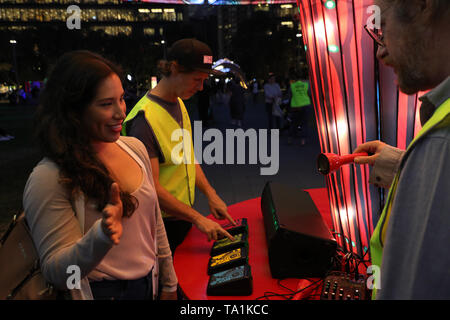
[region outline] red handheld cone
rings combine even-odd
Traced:
[[[344,164],[352,163],[355,157],[364,156],[368,156],[368,153],[359,153],[340,156],[332,153],[321,153],[317,159],[317,163],[318,171],[324,175],[326,175],[334,171]]]

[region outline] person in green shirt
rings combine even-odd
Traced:
[[[292,72],[289,90],[290,103],[289,108],[289,118],[291,121],[289,125],[289,132],[288,143],[291,144],[297,133],[298,128],[300,127],[301,145],[306,144],[306,140],[308,136],[310,116],[313,110],[311,99],[310,87],[306,71]]]

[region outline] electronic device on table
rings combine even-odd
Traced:
[[[208,268],[208,275],[218,272],[223,271],[227,269],[246,264],[248,263],[248,250],[245,248],[239,248],[214,256],[212,256],[209,261]]]
[[[234,239],[233,241],[228,238],[224,238],[217,240],[214,244],[211,249],[211,256],[219,255],[220,254],[239,248],[248,248],[247,235],[248,234],[242,233],[238,234],[233,235]]]
[[[251,269],[249,265],[244,265],[237,267],[233,268],[220,272],[212,274],[209,280],[207,288],[207,295],[223,295],[230,296],[251,295],[253,288],[253,281],[251,273]]]
[[[251,295],[253,290],[253,280],[251,272],[251,268],[248,262],[248,254],[249,250],[248,241],[248,226],[246,218],[235,219],[236,225],[229,224],[222,227],[234,237],[233,241],[227,238],[223,238],[215,241],[211,249],[211,256],[208,265],[208,274],[210,277],[207,288],[207,294],[217,296],[240,296]]]
[[[333,272],[325,278],[324,281],[320,299],[323,300],[366,300],[370,299],[370,292],[366,286],[366,278],[362,276],[355,278],[355,276],[346,273],[338,272]]]
[[[226,225],[222,226],[222,228],[232,235],[240,234],[241,233],[248,234],[248,227],[247,218],[245,218],[235,219],[236,225],[234,225],[230,223]]]

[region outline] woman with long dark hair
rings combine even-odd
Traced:
[[[161,299],[176,298],[177,280],[155,190],[150,163],[145,147],[135,138],[120,136],[126,109],[120,69],[111,62],[96,54],[86,51],[74,51],[63,55],[53,68],[41,97],[36,120],[37,140],[44,157],[34,169],[29,178],[24,191],[24,209],[40,259],[42,271],[49,283],[62,290],[70,289],[73,298],[93,299],[151,299],[156,297],[158,280],[162,285]],[[73,270],[79,270],[79,279],[71,277]]]

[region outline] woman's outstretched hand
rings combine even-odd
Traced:
[[[120,190],[118,185],[115,181],[111,186],[110,195],[110,199],[108,203],[104,208],[102,212],[103,217],[102,218],[101,224],[103,232],[112,240],[115,245],[118,245],[123,231],[122,222],[123,209],[122,202],[120,196]]]

